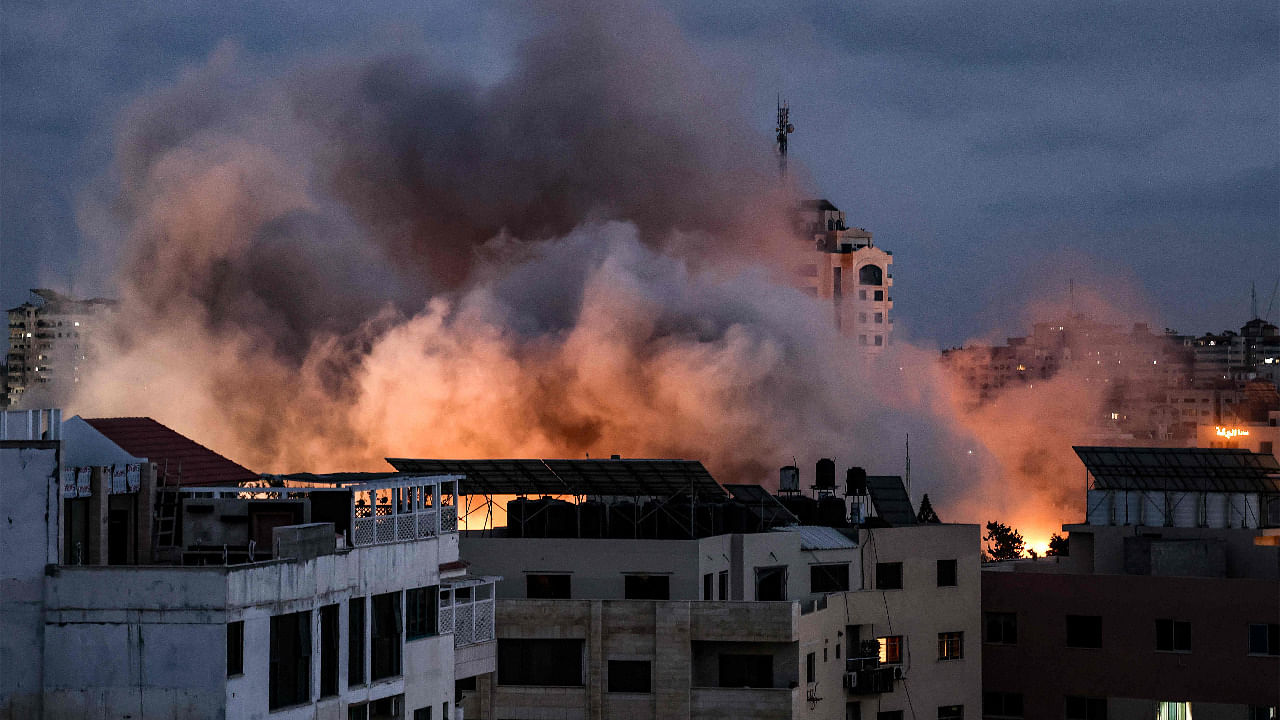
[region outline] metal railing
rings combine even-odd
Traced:
[[[453,633],[456,648],[495,640],[494,585],[493,580],[482,580],[474,584],[442,586],[440,591],[439,634]]]

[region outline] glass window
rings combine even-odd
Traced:
[[[1075,696],[1066,696],[1065,701],[1065,714],[1066,720],[1107,720],[1107,706],[1105,698],[1091,698]]]
[[[937,715],[938,720],[963,720],[963,705],[950,705],[948,706],[938,706]]]
[[[571,576],[567,574],[528,574],[526,578],[526,596],[530,599],[570,599]]]
[[[365,630],[365,597],[354,597],[349,600],[348,611],[348,686],[356,686],[364,683],[366,635]]]
[[[1004,644],[1017,644],[1017,622],[1015,613],[989,612],[984,614],[985,641],[989,643]]]
[[[651,661],[623,660],[609,660],[608,665],[608,693],[651,693]]]
[[[1280,624],[1250,624],[1249,629],[1249,653],[1260,655],[1280,655]]]
[[[954,660],[963,658],[963,632],[946,632],[938,634],[938,660]]]
[[[320,697],[336,696],[339,692],[339,674],[338,670],[339,650],[339,607],[336,603],[321,607],[319,611],[320,636]]]
[[[284,707],[305,703],[311,699],[310,674],[311,640],[310,612],[300,612],[283,615],[273,616],[270,623],[269,692],[269,709],[273,710]]]
[[[866,285],[883,285],[883,271],[879,266],[873,265],[865,265],[859,269],[859,284]]]
[[[401,593],[395,592],[372,596],[371,670],[371,679],[375,680],[401,675],[401,630],[402,626],[401,609]]]
[[[1191,623],[1187,621],[1177,621],[1170,619],[1158,619],[1155,621],[1156,627],[1156,647],[1157,651],[1174,652],[1191,652]]]
[[[227,677],[243,674],[243,649],[244,627],[243,621],[236,621],[227,624],[226,628],[227,634]]]
[[[498,685],[554,686],[579,687],[583,685],[582,663],[583,639],[498,639]]]
[[[903,638],[900,634],[891,636],[885,636],[877,638],[879,654],[879,662],[883,664],[900,664],[902,661],[902,642]]]
[[[405,635],[407,640],[413,640],[438,634],[438,586],[429,586],[407,590],[405,594],[406,611],[405,616],[406,620]]]
[[[816,683],[816,653],[808,653],[806,656],[806,683]]]

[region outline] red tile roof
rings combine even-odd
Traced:
[[[259,479],[259,475],[180,434],[148,417],[129,417],[125,418],[85,418],[87,423],[131,455],[146,458],[157,466],[158,475],[167,476],[164,482],[170,485],[210,485],[233,486],[241,482]]]

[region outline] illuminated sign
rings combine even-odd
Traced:
[[[1216,427],[1215,435],[1225,438],[1230,439],[1240,436],[1248,436],[1250,431],[1237,428],[1230,428]]]

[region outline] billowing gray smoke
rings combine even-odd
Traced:
[[[828,455],[884,473],[900,472],[904,437],[911,431],[918,486],[944,503],[992,472],[950,465],[969,445],[951,441],[949,393],[932,354],[900,344],[879,364],[866,363],[833,329],[827,311],[778,280],[791,270],[793,194],[780,185],[767,139],[748,130],[665,17],[643,8],[559,7],[558,20],[529,42],[509,76],[488,86],[438,71],[414,55],[318,59],[268,75],[251,71],[229,46],[169,88],[137,101],[121,122],[116,172],[122,318],[101,366],[71,409],[90,414],[151,415],[261,471],[383,469],[385,456],[443,457],[628,455],[702,458],[722,480],[769,482],[777,465]]]

